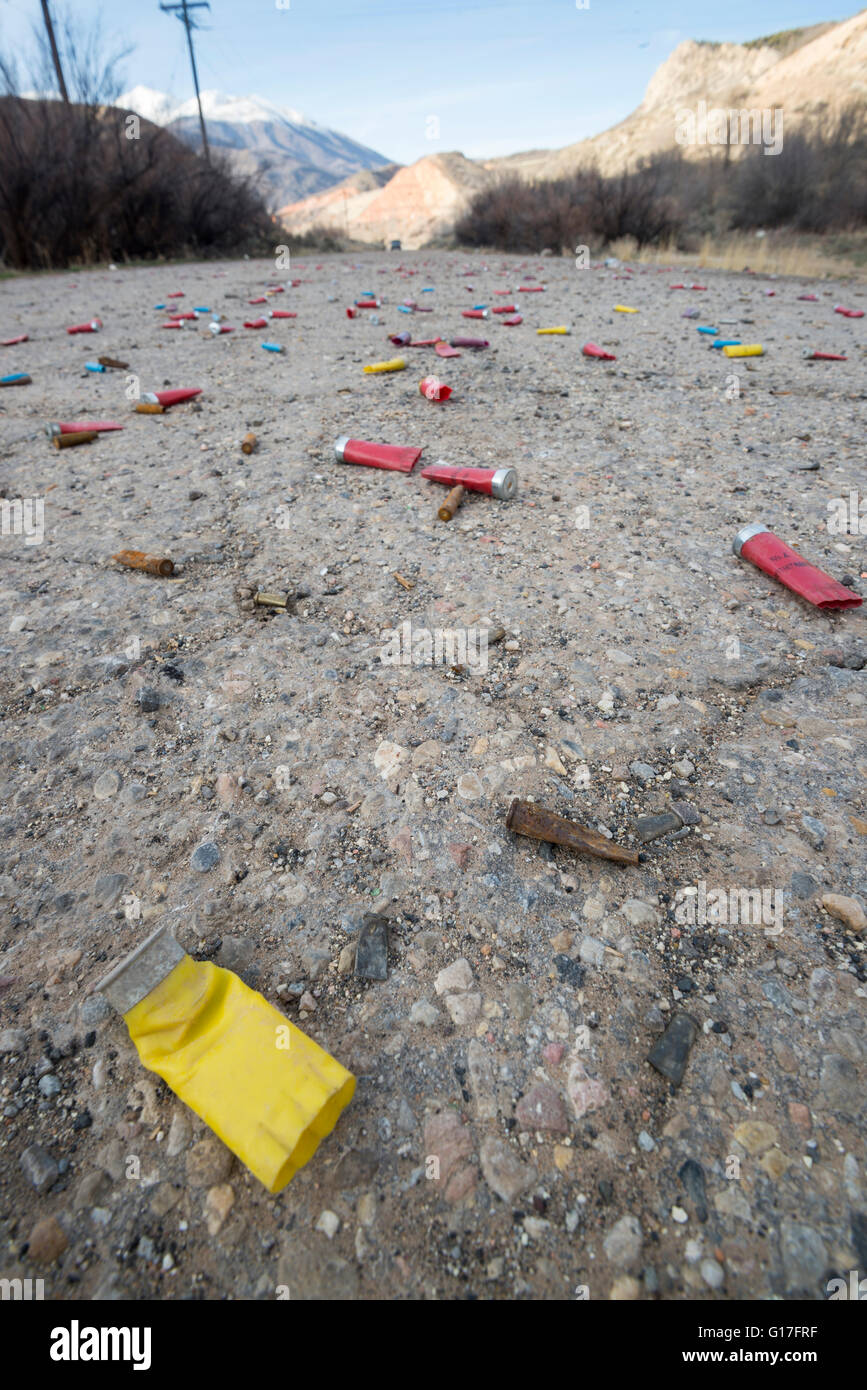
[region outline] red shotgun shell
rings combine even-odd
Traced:
[[[245,321],[243,326],[248,329],[260,329],[267,326],[267,320],[264,318],[254,319],[256,320]]]
[[[732,548],[736,555],[747,560],[820,609],[845,609],[860,606],[863,602],[861,597],[812,565],[762,524],[754,524],[742,529],[735,537]]]
[[[429,400],[439,402],[448,400],[452,393],[452,388],[441,382],[435,377],[425,377],[419,384],[420,393]]]
[[[67,334],[72,334],[96,332],[102,327],[102,321],[97,318],[89,322],[67,327]]]
[[[511,500],[518,492],[518,477],[516,471],[509,467],[494,469],[452,466],[440,461],[423,469],[420,475],[425,479],[453,486],[460,484],[469,490],[483,493],[501,500]]]
[[[52,437],[61,434],[83,432],[94,432],[98,433],[119,430],[125,428],[121,424],[111,421],[87,421],[85,422],[49,422],[45,427],[47,436]]]
[[[189,400],[201,394],[202,388],[174,388],[151,393],[145,393],[141,398],[143,403],[150,404],[158,404],[166,407]]]
[[[612,361],[616,360],[616,356],[606,351],[591,341],[583,345],[582,350],[583,355],[601,360]]]
[[[388,445],[351,439],[347,436],[341,436],[335,442],[334,446],[336,459],[340,462],[376,467],[388,470],[410,472],[423,452],[421,448]]]

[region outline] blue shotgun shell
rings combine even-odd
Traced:
[[[104,366],[96,362],[85,362],[85,369],[88,371],[98,373],[103,373],[107,370]]]
[[[708,326],[698,326],[697,331],[702,334],[708,334],[717,336],[719,331],[717,328]]]
[[[741,345],[741,340],[716,339],[710,346],[714,349],[720,349],[729,346]]]
[[[10,384],[17,381],[28,380],[30,379],[27,373],[21,372],[15,373],[0,378],[0,384],[5,385]]]
[[[284,349],[283,344],[264,342],[260,344],[262,348],[270,352],[283,353]]]

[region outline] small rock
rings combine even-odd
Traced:
[[[724,1272],[719,1263],[715,1259],[707,1258],[700,1262],[700,1271],[701,1275],[708,1287],[716,1290],[722,1288],[724,1283]]]
[[[434,1005],[426,1001],[421,1000],[415,1002],[412,1006],[409,1016],[410,1023],[428,1027],[434,1026],[440,1018],[439,1012]]]
[[[93,784],[93,794],[96,799],[102,801],[107,800],[119,792],[123,784],[121,776],[115,771],[107,771],[100,775]]]
[[[611,1264],[619,1268],[628,1269],[634,1267],[639,1260],[643,1244],[643,1232],[639,1221],[634,1215],[626,1214],[614,1225],[602,1242],[606,1257]]]
[[[218,846],[212,841],[205,841],[196,848],[191,857],[190,864],[192,868],[200,872],[206,872],[214,868],[221,861],[221,852]]]
[[[484,789],[479,777],[472,771],[463,775],[458,779],[457,786],[458,795],[463,799],[468,800],[474,800],[478,799],[483,795]]]
[[[673,1084],[679,1086],[683,1079],[690,1051],[699,1031],[697,1023],[689,1015],[679,1012],[674,1015],[662,1036],[657,1040],[647,1058],[651,1065]]]
[[[828,1265],[828,1254],[822,1239],[814,1229],[806,1225],[784,1218],[780,1224],[780,1245],[786,1281],[786,1290],[790,1293],[809,1293],[814,1296],[825,1295],[823,1286]]]
[[[831,915],[841,921],[855,933],[862,933],[867,925],[867,915],[856,899],[835,893],[831,893],[823,896],[821,900],[822,907]]]
[[[334,1238],[340,1228],[341,1223],[339,1217],[332,1211],[327,1209],[322,1211],[315,1224],[315,1229],[325,1235],[329,1240]]]
[[[482,999],[479,993],[466,993],[464,994],[453,994],[445,996],[445,1004],[453,1023],[457,1026],[466,1026],[476,1021],[481,1011]]]
[[[641,761],[634,761],[629,766],[630,772],[635,779],[645,785],[652,783],[656,777],[656,773],[654,768],[648,764]]]
[[[738,1125],[734,1132],[735,1140],[752,1156],[758,1155],[778,1142],[778,1132],[772,1125],[763,1122],[751,1120]]]
[[[98,876],[93,888],[92,893],[95,905],[107,909],[113,906],[119,899],[129,883],[129,879],[127,875],[119,873]]]
[[[832,1110],[855,1116],[860,1113],[863,1103],[863,1096],[855,1065],[847,1058],[838,1054],[829,1054],[824,1058],[820,1076],[820,1083],[825,1100]]]
[[[819,820],[805,813],[801,818],[801,823],[805,837],[814,849],[818,851],[823,850],[827,833],[825,825]]]
[[[0,1055],[7,1054],[21,1053],[25,1050],[27,1035],[25,1029],[13,1028],[8,1028],[0,1031]]]
[[[207,1136],[196,1144],[189,1152],[186,1159],[186,1170],[188,1182],[195,1187],[210,1187],[222,1184],[230,1173],[233,1162],[233,1153],[215,1137]]]
[[[672,765],[672,769],[676,777],[680,779],[685,780],[692,776],[695,771],[695,767],[691,760],[687,759],[683,759],[676,762]]]
[[[39,1263],[53,1263],[67,1248],[69,1243],[66,1233],[54,1217],[48,1217],[39,1221],[32,1231],[28,1239],[28,1257]]]
[[[569,1128],[565,1106],[558,1090],[548,1083],[541,1082],[534,1085],[528,1093],[519,1100],[515,1111],[516,1119],[524,1130],[537,1131],[556,1133],[567,1133]]]
[[[159,708],[161,703],[159,692],[152,687],[142,686],[138,691],[136,695],[136,701],[141,711],[148,714],[156,712]]]
[[[669,811],[654,815],[641,816],[636,819],[635,828],[638,839],[645,843],[683,828],[683,821],[680,815],[673,811]]]
[[[207,1192],[204,1204],[204,1216],[209,1235],[216,1236],[224,1224],[234,1204],[235,1196],[231,1184],[221,1184],[211,1187]]]
[[[21,1166],[26,1176],[36,1190],[40,1192],[48,1190],[60,1175],[59,1165],[49,1153],[39,1145],[35,1144],[30,1146],[22,1152],[20,1159]]]
[[[474,983],[472,971],[468,961],[464,958],[459,958],[438,973],[434,983],[435,990],[438,995],[442,995],[459,991],[469,991]]]
[[[38,1083],[38,1090],[43,1097],[50,1099],[57,1095],[61,1090],[61,1083],[54,1074],[48,1074],[41,1077]]]
[[[489,1136],[483,1140],[480,1152],[481,1168],[486,1182],[491,1189],[503,1202],[510,1204],[523,1192],[537,1181],[537,1172],[532,1166],[522,1163],[513,1153],[507,1144],[502,1140]]]

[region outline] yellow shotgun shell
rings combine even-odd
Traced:
[[[759,344],[749,344],[745,345],[737,345],[727,346],[722,349],[723,353],[728,357],[734,358],[763,355],[763,346]]]
[[[620,305],[619,304],[614,306],[614,311],[625,313],[636,313],[640,311],[636,308]]]
[[[272,1194],[280,1191],[314,1153],[322,1139],[330,1133],[355,1090],[355,1077],[293,1023],[230,971],[188,956],[164,927],[151,936],[97,986],[123,1016],[143,1066],[163,1078],[178,1097],[194,1111]]]
[[[400,357],[386,361],[372,364],[368,364],[363,367],[364,373],[368,374],[393,372],[405,369],[407,365],[406,361]]]
[[[568,326],[558,326],[547,328],[540,328],[536,330],[538,335],[567,335],[571,333],[571,328]]]

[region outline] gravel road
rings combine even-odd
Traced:
[[[825,1299],[828,1279],[867,1269],[865,879],[865,610],[819,612],[731,552],[736,531],[760,520],[836,579],[865,588],[864,322],[833,311],[866,306],[864,287],[707,271],[694,291],[694,273],[454,253],[371,253],[312,261],[219,263],[11,278],[0,285],[3,338],[27,332],[30,342],[0,349],[0,374],[29,371],[32,385],[0,391],[3,738],[0,885],[0,1276],[43,1278],[54,1299]],[[190,954],[232,968],[358,1076],[356,1097],[307,1167],[273,1198],[138,1059],[124,1025],[92,987],[137,941],[165,922]],[[512,797],[533,799],[642,853],[627,867],[513,835],[504,823]],[[521,491],[510,503],[471,493],[450,524],[436,518],[446,489],[418,475],[435,461],[517,469]],[[408,630],[468,638],[467,660],[384,665],[383,643]],[[339,436],[424,448],[410,475],[335,462]],[[360,979],[354,944],[368,912],[389,918],[388,979]],[[41,429],[46,421],[97,418],[125,425],[85,446],[56,451]],[[387,340],[404,329],[418,338],[484,336],[491,346],[447,360]],[[134,393],[199,386],[202,395],[159,416],[133,413]],[[162,580],[112,562],[122,546],[171,556],[176,575]],[[213,337],[208,314],[170,331],[158,303],[208,307],[237,331]],[[698,326],[765,347],[764,356],[727,360]],[[16,533],[14,498],[44,503],[44,535]],[[517,304],[523,324],[462,319],[465,307]],[[241,323],[274,307],[298,313],[256,332]],[[361,368],[403,351],[406,371],[366,376]],[[257,589],[289,593],[287,611],[252,606]],[[418,391],[428,373],[454,388],[443,404]],[[385,303],[350,320],[344,309],[369,290]],[[647,1060],[662,1038],[676,1061],[667,1076]],[[100,353],[128,362],[129,370],[84,371]],[[68,336],[64,328],[97,315],[100,334]],[[846,354],[847,362],[805,361],[805,347]],[[608,363],[581,356],[589,339],[617,356]],[[272,283],[287,287],[263,306],[247,305]],[[564,324],[572,335],[537,336],[535,328]],[[433,312],[400,314],[404,297]]]

